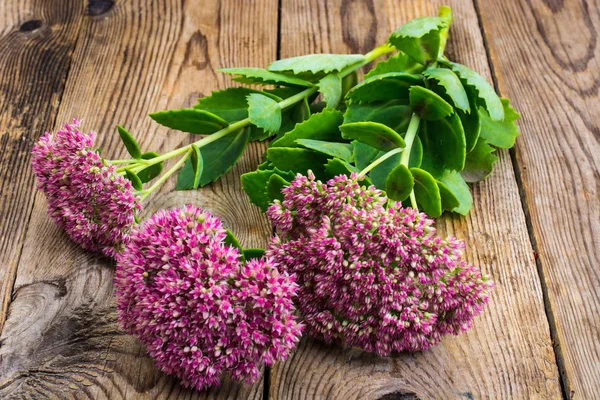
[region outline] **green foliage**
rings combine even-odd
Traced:
[[[206,145],[201,148],[203,161],[203,168],[198,187],[202,187],[216,180],[228,171],[237,161],[243,152],[249,140],[249,129],[242,129],[242,130],[232,133]],[[194,185],[194,179],[195,175],[191,159],[188,159],[179,173],[178,177],[177,186],[178,190],[192,188]]]
[[[502,98],[501,100],[503,107],[505,116],[503,121],[493,121],[487,112],[481,108],[479,110],[479,115],[481,122],[481,131],[480,135],[490,144],[500,148],[510,148],[514,146],[516,138],[520,134],[515,122],[521,116],[511,106],[508,99]]]
[[[219,91],[213,91],[211,95],[206,97],[200,98],[194,108],[212,113],[220,117],[229,123],[231,123],[242,120],[248,117],[248,104],[247,97],[251,94],[263,94],[271,98],[276,101],[281,101],[282,99],[276,95],[265,91],[260,91],[248,88],[240,87],[235,87]]]
[[[284,197],[281,191],[284,187],[289,186],[290,182],[286,180],[277,174],[273,174],[269,179],[266,186],[266,193],[269,198],[269,202],[272,203],[276,199],[282,201]]]
[[[272,147],[267,150],[267,158],[272,162],[274,166],[284,171],[290,171],[297,173],[306,174],[308,170],[312,170],[316,177],[323,180],[325,170],[324,165],[327,161],[327,156],[311,150],[300,148]]]
[[[159,176],[162,171],[164,163],[160,161],[160,163],[155,164],[144,169],[137,173],[138,176],[143,183],[148,182]],[[148,160],[159,156],[159,154],[154,152],[146,152],[141,155],[141,159]]]
[[[125,176],[131,183],[134,189],[138,190],[142,190],[143,186],[142,187],[142,182],[138,176],[133,172],[127,169],[125,171]]]
[[[279,175],[283,180],[292,181],[295,175],[293,172],[283,171],[277,168],[260,170],[246,173],[241,176],[242,187],[249,197],[250,201],[259,207],[264,213],[272,201],[267,192],[267,186],[271,177],[274,175]]]
[[[460,80],[456,74],[450,70],[445,68],[430,68],[423,72],[423,75],[430,79],[434,79],[445,89],[445,93],[451,98],[453,103],[456,108],[468,113],[471,111],[468,96]]]
[[[439,190],[441,202],[442,211],[451,211],[460,206],[459,200],[456,196],[444,183],[440,181],[436,181]]]
[[[465,141],[467,154],[473,149],[479,137],[481,128],[481,123],[478,110],[477,100],[477,96],[474,89],[470,87],[466,87],[465,90],[469,100],[470,108],[470,112],[465,112],[459,109],[455,110],[460,119],[462,124],[465,135]]]
[[[343,114],[336,110],[325,110],[319,113],[312,114],[307,120],[296,125],[294,129],[284,135],[280,138],[271,143],[271,147],[296,147],[299,145],[296,142],[297,139],[310,139],[328,141],[344,141],[340,135],[339,127],[343,121]]]
[[[236,237],[230,230],[226,228],[226,236],[224,242],[225,244],[233,247],[236,248],[243,254],[243,250],[242,246],[240,242]]]
[[[329,179],[339,175],[343,175],[350,176],[351,173],[356,172],[356,173],[360,172],[358,168],[343,160],[338,158],[334,158],[329,160],[325,166],[325,170],[327,178]]]
[[[412,113],[412,109],[408,104],[408,99],[404,100],[393,100],[378,102],[373,102],[361,104],[357,103],[349,103],[344,116],[344,123],[361,122],[366,122],[370,121],[380,123],[385,125],[399,133],[404,133],[407,129]]]
[[[469,187],[461,175],[461,174],[455,171],[446,170],[439,178],[439,182],[443,183],[447,189],[451,191],[458,201],[458,206],[454,207],[452,211],[463,215],[467,215],[473,204],[473,199]]]
[[[192,144],[192,153],[178,174],[178,179],[176,185],[177,190],[184,190],[195,189],[199,187],[204,165],[202,156],[198,147]]]
[[[263,128],[265,132],[275,133],[280,129],[282,121],[282,116],[281,109],[277,101],[273,100],[273,99],[262,94],[256,94],[254,93],[247,96],[249,118],[252,124],[259,128]]]
[[[412,20],[403,25],[394,32],[388,39],[389,43],[406,54],[416,62],[425,65],[437,59],[441,41],[440,36],[441,29],[447,25],[447,21],[439,17],[420,17]]]
[[[402,201],[408,198],[414,187],[414,179],[409,169],[404,164],[399,164],[390,172],[386,179],[386,192],[388,197],[393,200]]]
[[[329,74],[320,80],[318,84],[319,88],[319,92],[323,93],[323,97],[328,109],[335,109],[339,103],[341,99],[342,95],[342,81],[338,74]]]
[[[345,143],[330,142],[318,140],[308,139],[297,139],[296,143],[304,147],[327,155],[332,157],[336,157],[340,159],[348,162],[352,161],[353,146],[349,144]]]
[[[366,80],[374,76],[394,72],[402,72],[412,74],[420,74],[425,68],[423,65],[416,62],[403,52],[399,52],[385,60],[378,62],[375,67],[366,74],[365,73],[364,79]]]
[[[248,67],[244,68],[225,68],[218,71],[229,74],[238,75],[232,79],[238,82],[247,84],[270,85],[270,84],[297,87],[310,87],[314,84],[303,79],[287,75],[269,71],[261,68],[252,68]]]
[[[414,180],[414,191],[417,202],[424,212],[426,212],[430,217],[437,218],[442,214],[442,205],[439,187],[436,180],[427,171],[417,168],[411,168],[410,171],[412,173]]]
[[[268,71],[291,72],[297,75],[302,73],[323,74],[328,74],[332,72],[341,72],[344,68],[365,62],[365,57],[360,54],[353,54],[349,55],[341,54],[312,54],[309,55],[294,57],[275,61],[269,64]]]
[[[354,122],[339,126],[344,138],[353,140],[357,140],[371,146],[383,151],[389,151],[398,148],[406,147],[403,138],[396,132],[394,130],[383,124],[375,122]]]
[[[126,148],[129,154],[135,159],[140,159],[142,155],[141,150],[137,142],[133,136],[124,128],[120,125],[117,125],[117,129],[120,137]]]
[[[211,134],[228,126],[228,122],[216,115],[206,111],[197,109],[185,109],[156,112],[149,115],[153,120],[162,125],[172,129],[195,134]]]
[[[359,170],[365,169],[369,164],[377,158],[380,152],[375,148],[359,141],[352,141],[353,149],[353,157],[355,164]]]
[[[493,121],[500,121],[504,119],[504,109],[502,103],[492,87],[482,76],[465,66],[460,64],[447,61],[441,61],[451,67],[454,72],[458,75],[463,83],[463,85],[471,87],[475,90],[478,96],[484,103],[485,107]]]
[[[489,176],[493,169],[493,165],[498,159],[498,157],[494,155],[494,148],[489,145],[484,138],[480,137],[474,149],[467,155],[464,169],[460,172],[465,181],[471,183],[477,182],[483,180]]]
[[[365,80],[357,85],[346,94],[346,99],[352,102],[356,102],[361,103],[397,99],[408,99],[409,95],[409,89],[414,86],[424,84],[420,76],[402,72],[391,72],[386,74],[375,75]]]
[[[254,259],[259,259],[263,257],[265,252],[265,250],[264,249],[256,248],[251,248],[249,249],[244,249],[243,251],[243,255],[246,261],[248,261]]]
[[[414,86],[410,88],[410,105],[415,113],[423,118],[423,119],[432,121],[441,119],[454,113],[452,106],[436,93],[426,88],[418,86]]]
[[[387,182],[387,178],[392,171],[396,166],[400,164],[400,154],[395,154],[376,166],[369,174],[369,176],[375,186],[379,189],[385,191]],[[383,155],[384,153],[380,151],[374,161]]]
[[[429,155],[433,161],[432,167],[436,170],[448,169],[461,171],[464,167],[466,153],[465,136],[460,119],[455,113],[450,116],[436,121],[423,121],[423,126],[420,132],[420,138],[423,144],[423,151]]]

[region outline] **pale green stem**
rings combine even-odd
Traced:
[[[442,57],[445,50],[446,45],[448,37],[450,24],[452,23],[453,19],[451,8],[446,6],[441,6],[438,11],[438,16],[443,19],[444,19],[448,22],[445,27],[441,29],[440,34],[440,43],[439,47],[438,58]]]
[[[147,163],[146,160],[138,159],[125,159],[121,160],[106,160],[108,161],[112,164],[114,165],[121,164],[145,164]]]
[[[358,180],[359,180],[363,179],[366,175],[368,173],[377,166],[389,158],[396,154],[403,152],[406,149],[400,148],[395,148],[378,158],[365,168],[358,174]]]
[[[143,200],[163,183],[174,173],[182,167],[183,165],[192,154],[191,147],[190,150],[170,169],[164,174],[150,187],[142,192],[141,200]]]
[[[405,152],[401,156],[400,163],[404,165],[408,168],[412,146],[417,135],[420,123],[421,118],[417,114],[413,113],[404,139],[406,144]],[[410,195],[411,204],[413,208],[418,209],[415,195],[413,189]]]

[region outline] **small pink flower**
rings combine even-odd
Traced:
[[[73,124],[66,124],[62,130],[55,133],[45,133],[32,149],[32,166],[38,182],[38,188],[45,194],[48,201],[48,213],[57,224],[77,243],[87,250],[98,251],[113,257],[122,250],[124,244],[127,240],[136,216],[141,210],[139,199],[133,192],[130,182],[122,177],[117,175],[112,164],[107,166],[94,147],[95,133],[84,134],[78,130],[78,121],[74,120]]]
[[[480,313],[487,302],[492,283],[479,269],[462,261],[463,243],[451,237],[444,240],[435,236],[433,221],[413,208],[402,208],[399,202],[387,207],[388,199],[377,188],[360,186],[355,177],[338,176],[323,185],[310,174],[306,177],[300,175],[283,191],[285,200],[272,204],[267,213],[281,235],[274,238],[266,253],[279,269],[296,275],[299,288],[296,302],[305,322],[309,334],[328,343],[335,341],[385,355],[395,352],[423,350],[437,344],[444,334],[457,334],[470,328],[474,317]]]
[[[177,376],[184,385],[200,390],[210,386],[218,385],[223,374],[230,374],[233,379],[253,382],[257,380],[262,363],[269,365],[288,356],[299,340],[302,326],[295,321],[293,299],[298,289],[293,276],[277,270],[269,259],[253,260],[243,263],[237,249],[225,244],[226,232],[219,219],[196,207],[188,206],[182,209],[161,210],[135,229],[124,251],[118,258],[115,285],[120,321],[124,328],[143,342],[159,368],[165,373]]]

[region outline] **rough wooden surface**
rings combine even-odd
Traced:
[[[84,128],[100,131],[100,147],[114,158],[122,158],[124,151],[115,132],[115,125],[120,122],[137,135],[143,148],[165,150],[191,140],[190,135],[166,131],[146,117],[148,112],[192,105],[199,95],[230,84],[229,78],[215,73],[215,69],[236,64],[263,65],[276,57],[277,33],[277,2],[268,0],[240,6],[233,0],[198,7],[195,3],[163,0],[118,2],[112,8],[100,1],[85,17],[73,56],[72,64],[54,128],[76,116],[85,117]],[[112,292],[113,266],[107,259],[93,257],[72,244],[46,216],[44,197],[38,192],[17,271],[11,304],[1,340],[0,355],[0,397],[82,397],[115,399],[152,398],[218,398],[261,399],[263,394],[262,380],[251,386],[225,382],[222,388],[200,393],[183,389],[178,382],[159,373],[139,343],[118,328]],[[217,184],[203,191],[172,193],[146,205],[146,213],[190,202],[203,206],[221,216],[247,246],[264,246],[271,229],[259,212],[245,198],[239,182],[239,173],[256,168],[264,144],[254,144],[236,167]],[[23,126],[32,138],[20,147],[26,155],[34,137],[53,127],[51,120],[43,124]],[[24,163],[25,178],[32,183],[29,166]],[[19,192],[21,196],[30,196],[31,186]],[[27,213],[15,209],[14,213],[27,220]],[[173,189],[167,185],[162,189],[165,193]],[[46,108],[48,100],[39,99]],[[47,79],[61,80],[50,75]],[[83,9],[76,11],[83,17]]]
[[[177,0],[77,1],[6,0],[0,3],[0,190],[0,398],[205,398],[272,399],[561,398],[561,385],[568,396],[584,399],[596,397],[600,386],[600,280],[598,276],[600,236],[597,33],[599,21],[596,5],[572,0],[449,1],[456,16],[447,52],[451,58],[469,65],[496,83],[501,93],[510,97],[523,118],[514,158],[502,151],[493,176],[473,188],[474,208],[469,217],[446,217],[438,223],[440,230],[466,239],[469,260],[491,275],[496,284],[489,306],[468,334],[450,338],[431,351],[386,358],[303,339],[294,356],[271,370],[269,378],[250,387],[226,381],[219,389],[198,393],[183,389],[176,381],[158,372],[140,344],[118,328],[112,291],[113,265],[74,246],[46,216],[44,197],[32,191],[34,183],[29,164],[29,148],[43,131],[55,129],[73,117],[85,117],[84,128],[98,130],[103,153],[116,157],[125,155],[113,128],[120,122],[140,138],[142,148],[162,151],[190,141],[189,135],[166,131],[145,116],[150,111],[191,105],[199,95],[232,85],[229,78],[215,72],[222,66],[264,66],[273,59],[313,52],[365,52],[385,40],[390,31],[411,18],[435,13],[440,0],[264,0],[243,2],[232,0],[198,2]],[[191,202],[204,206],[223,218],[247,246],[263,246],[272,228],[247,200],[239,185],[239,174],[255,168],[265,147],[254,142],[235,168],[216,184],[195,192],[172,192],[173,182],[162,188],[160,196],[151,197],[144,213]]]
[[[548,308],[555,327],[556,347],[567,395],[582,399],[597,398],[600,386],[600,171],[600,97],[598,93],[600,78],[600,48],[597,41],[600,22],[597,3],[582,1],[539,1],[509,2],[498,0],[480,2],[482,21],[495,70],[499,91],[512,99],[523,116],[520,124],[525,134],[517,141],[516,159],[539,257],[539,265],[549,301]],[[507,24],[518,26],[518,30],[505,30]]]
[[[271,399],[302,399],[325,398],[337,399],[400,398],[415,396],[419,398],[561,398],[560,384],[547,321],[544,310],[543,298],[511,163],[507,152],[500,152],[501,159],[492,177],[474,187],[474,208],[467,218],[443,218],[439,224],[440,230],[464,238],[467,243],[467,259],[491,275],[496,285],[488,309],[475,321],[473,330],[464,335],[444,339],[441,345],[430,351],[387,358],[381,358],[352,349],[348,350],[328,346],[306,339],[290,360],[275,367],[272,372]],[[404,22],[419,16],[435,14],[441,2],[426,1],[400,2],[395,1],[359,2],[331,1],[326,7],[313,7],[308,0],[283,1],[282,18],[281,56],[285,57],[314,52],[364,52],[385,40],[390,31]],[[472,67],[489,78],[489,69],[475,10],[470,1],[450,1],[455,14],[448,53],[451,58]],[[305,21],[316,21],[309,26]]]

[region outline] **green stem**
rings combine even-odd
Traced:
[[[192,154],[191,148],[190,146],[190,150],[170,169],[159,178],[152,186],[147,189],[143,191],[143,195],[141,196],[141,200],[143,200],[163,183],[167,180],[169,176],[170,176],[182,167],[183,165]]]
[[[138,164],[145,163],[145,160],[137,159],[124,159],[120,160],[106,160],[108,161],[112,164],[114,165],[119,164]]]
[[[413,113],[410,120],[408,129],[404,139],[406,144],[405,152],[401,156],[400,163],[404,165],[408,168],[412,146],[417,135],[420,123],[421,118],[417,114]],[[411,203],[412,207],[418,210],[418,208],[415,195],[412,189],[410,196]]]
[[[409,124],[404,140],[406,144],[405,151],[401,156],[400,163],[408,167],[408,162],[409,164],[411,150],[416,136],[418,132],[419,127],[421,118],[417,114],[413,113],[410,120]]]
[[[378,158],[361,171],[358,175],[358,180],[362,180],[366,175],[368,173],[377,166],[386,160],[394,155],[404,151],[406,149],[402,148],[395,148]]]

